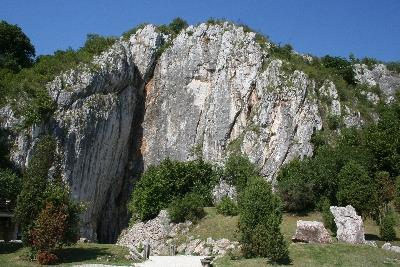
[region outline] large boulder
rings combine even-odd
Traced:
[[[331,237],[329,233],[325,228],[323,224],[323,223],[316,221],[304,221],[301,220],[297,221],[297,226],[295,234],[291,239],[295,242],[318,243],[331,243],[332,241]]]
[[[363,222],[361,216],[358,216],[354,208],[350,205],[345,207],[341,207],[331,206],[330,209],[331,213],[333,214],[335,223],[337,227],[337,237],[338,241],[354,244],[364,244],[365,242]]]
[[[398,246],[394,246],[390,244],[392,243],[385,243],[382,247],[382,249],[389,251],[396,252],[396,253],[400,253],[400,247]]]

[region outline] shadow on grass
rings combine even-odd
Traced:
[[[5,242],[7,243],[2,242],[1,244],[0,242],[0,254],[8,254],[13,253],[22,248],[24,246],[20,243],[11,243]]]
[[[379,241],[380,239],[378,235],[374,234],[366,234],[364,235],[365,239],[366,240],[375,241]]]
[[[64,248],[62,249],[56,253],[62,263],[85,262],[83,261],[95,260],[99,257],[110,256],[112,256],[112,254],[108,252],[106,248]]]

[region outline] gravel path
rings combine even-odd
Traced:
[[[206,257],[204,256],[150,256],[150,259],[142,263],[135,264],[134,266],[137,267],[202,267],[200,260]]]

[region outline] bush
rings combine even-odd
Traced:
[[[53,265],[57,263],[58,261],[58,257],[54,254],[51,253],[47,251],[42,251],[37,254],[37,259],[39,263],[39,264],[44,265]]]
[[[397,211],[400,211],[400,176],[398,176],[399,177],[396,177],[395,183],[395,187],[394,204]]]
[[[365,216],[370,215],[375,212],[378,207],[378,203],[376,191],[376,187],[373,179],[371,179],[365,169],[359,164],[353,161],[349,161],[341,170],[338,175],[339,179],[339,186],[337,194],[338,201],[340,205],[344,206],[348,205],[352,205],[361,215]]]
[[[249,160],[245,155],[237,154],[231,154],[225,163],[224,176],[227,181],[231,184],[235,186],[239,194],[243,191],[247,184],[247,180],[251,177],[260,175],[255,165],[249,161]]]
[[[201,196],[195,193],[189,193],[182,198],[178,198],[173,201],[169,206],[168,210],[171,221],[177,223],[184,222],[188,220],[195,223],[205,215],[203,201]]]
[[[212,200],[211,193],[212,189],[218,180],[216,174],[212,165],[201,160],[197,160],[188,162],[179,162],[166,159],[157,166],[150,166],[137,183],[132,193],[132,198],[128,205],[130,212],[137,215],[141,220],[146,220],[151,219],[158,215],[161,209],[167,208],[173,199],[179,199],[189,193],[194,192],[198,193],[204,205],[212,205]]]
[[[244,256],[249,257],[266,257],[275,262],[283,261],[288,259],[288,249],[283,236],[280,230],[280,225],[282,218],[281,203],[277,195],[273,194],[271,185],[260,177],[253,177],[248,183],[239,202],[239,230],[241,234],[240,240]]]
[[[30,235],[32,242],[32,246],[37,252],[46,251],[50,252],[57,248],[61,247],[66,226],[67,218],[67,207],[64,205],[57,207],[51,203],[47,203],[43,210],[40,213],[35,221],[33,228],[30,231]]]
[[[238,215],[238,209],[237,205],[233,200],[228,197],[223,197],[216,207],[217,213],[227,216],[234,216]]]
[[[278,181],[277,188],[279,194],[283,201],[285,210],[290,211],[299,212],[311,209],[314,207],[314,202],[315,198],[313,190],[314,184],[313,182],[308,160],[294,160],[282,167],[282,168],[278,175],[277,180]]]
[[[395,232],[396,221],[394,215],[395,214],[391,211],[389,211],[383,218],[380,224],[380,234],[381,240],[387,241],[391,241],[396,239],[396,230]]]
[[[325,197],[322,201],[321,206],[323,221],[325,227],[330,230],[335,236],[337,229],[336,224],[334,220],[334,217],[330,210],[330,203],[328,199],[326,198]]]
[[[17,197],[21,190],[21,178],[9,169],[1,170],[0,168],[0,210],[13,210],[16,204]]]

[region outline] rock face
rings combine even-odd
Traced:
[[[314,132],[321,129],[323,114],[342,115],[346,126],[359,126],[363,122],[359,112],[353,108],[340,103],[335,85],[330,80],[319,86],[302,71],[286,69],[288,63],[270,56],[269,42],[263,50],[257,41],[256,35],[230,23],[216,24],[205,23],[184,29],[166,48],[166,39],[171,38],[158,32],[155,26],[149,25],[138,31],[127,40],[120,39],[108,50],[94,59],[93,63],[63,73],[48,84],[48,92],[58,107],[50,119],[14,136],[11,160],[22,169],[28,164],[32,147],[42,134],[51,134],[57,139],[63,177],[70,185],[73,199],[84,202],[87,208],[81,218],[81,236],[93,241],[114,242],[122,228],[128,224],[126,203],[132,188],[132,183],[145,168],[168,157],[177,160],[189,160],[193,158],[193,150],[198,151],[204,159],[219,163],[231,152],[242,152],[258,165],[266,179],[273,181],[282,165],[297,157],[311,156],[314,150],[310,140]],[[398,77],[385,70],[383,75],[369,74],[361,65],[358,77],[359,82],[376,81],[390,97],[398,84]],[[8,130],[16,124],[17,119],[9,108],[2,108],[0,112],[0,128]]]
[[[333,214],[335,223],[337,227],[337,237],[338,241],[354,244],[364,244],[365,242],[363,222],[361,216],[357,216],[355,209],[349,205],[345,207],[341,207],[331,206],[330,209],[331,213]]]
[[[235,201],[237,200],[237,191],[235,187],[229,184],[224,180],[222,180],[213,188],[212,192],[213,202],[214,204],[218,204],[224,197],[227,197]]]
[[[300,220],[298,221],[297,222],[297,226],[295,234],[291,239],[295,242],[318,243],[331,243],[332,241],[331,237],[329,233],[325,228],[322,222],[314,221],[304,221]]]

